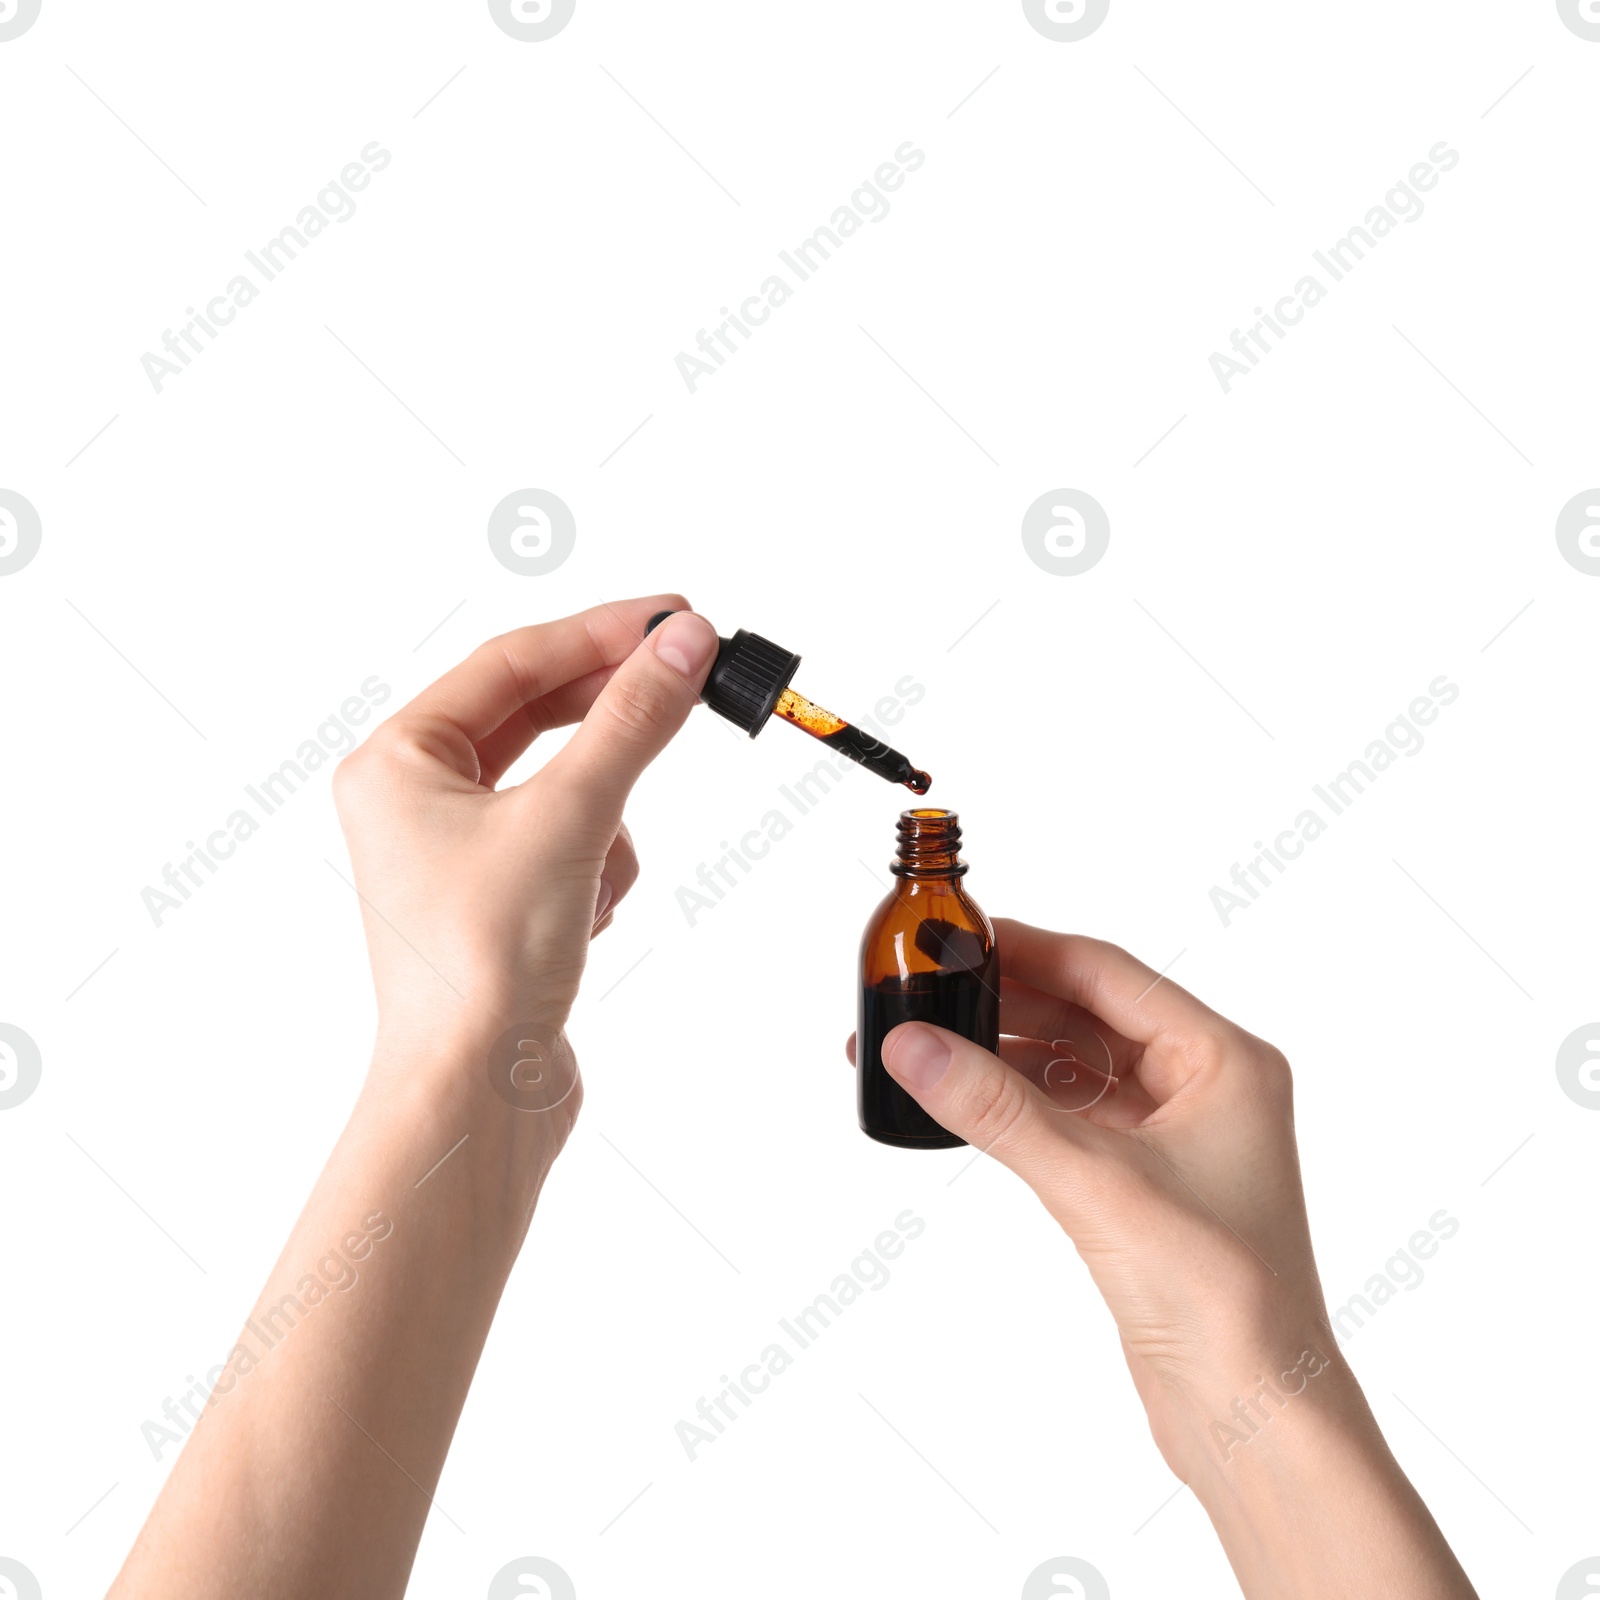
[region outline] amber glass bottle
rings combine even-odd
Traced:
[[[928,1021],[995,1051],[999,1033],[999,967],[993,927],[960,882],[968,870],[959,853],[961,834],[956,813],[928,808],[902,811],[897,828],[897,856],[890,869],[898,881],[866,925],[862,941],[857,1041],[859,1118],[863,1131],[879,1142],[906,1148],[947,1148],[965,1143],[930,1117],[888,1074],[880,1058],[883,1039],[896,1025],[909,1021]]]

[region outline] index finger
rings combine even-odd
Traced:
[[[995,919],[1002,974],[1030,987],[1078,1004],[1136,1043],[1150,1044],[1162,1035],[1185,1035],[1197,1027],[1232,1026],[1197,998],[1118,946],[1084,936],[1052,932],[1008,919]]]
[[[602,604],[569,617],[521,628],[489,640],[396,712],[395,721],[443,721],[478,745],[522,708],[573,681],[623,662],[642,638],[650,616],[662,609],[688,609],[688,601],[673,593]]]

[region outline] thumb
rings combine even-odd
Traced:
[[[697,613],[675,612],[644,638],[608,681],[564,749],[549,765],[579,791],[586,810],[615,822],[636,779],[679,730],[696,702],[719,646],[714,627]]]
[[[885,1037],[881,1054],[888,1073],[943,1127],[1001,1161],[1039,1192],[1059,1166],[1063,1144],[1077,1145],[1089,1138],[1081,1118],[1059,1114],[1028,1079],[984,1048],[942,1028],[915,1022],[898,1025]]]

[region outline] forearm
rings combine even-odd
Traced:
[[[552,1154],[540,1115],[515,1112],[490,1091],[468,1045],[451,1060],[398,1059],[381,1051],[352,1116],[289,1239],[112,1594],[116,1596],[402,1594],[433,1491],[494,1312]]]
[[[1258,1364],[1238,1394],[1193,1411],[1190,1485],[1210,1517],[1248,1600],[1332,1600],[1346,1596],[1394,1594],[1413,1600],[1475,1600],[1475,1591],[1425,1506],[1388,1449],[1352,1372],[1328,1340],[1316,1345],[1325,1365],[1313,1375],[1297,1350],[1283,1363]]]

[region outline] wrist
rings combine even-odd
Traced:
[[[1218,1406],[1196,1442],[1188,1483],[1216,1529],[1247,1597],[1286,1600],[1318,1600],[1331,1593],[1396,1593],[1427,1600],[1472,1600],[1473,1590],[1432,1519],[1391,1453],[1350,1367],[1325,1335],[1292,1356],[1266,1381]]]
[[[1248,1453],[1271,1454],[1270,1448],[1253,1448],[1324,1409],[1365,1402],[1316,1305],[1296,1299],[1292,1307],[1281,1300],[1258,1316],[1219,1317],[1199,1325],[1197,1342],[1187,1343],[1182,1353],[1138,1362],[1130,1349],[1130,1365],[1149,1414],[1156,1440],[1170,1466],[1201,1498],[1214,1481],[1220,1494],[1230,1492],[1238,1476],[1238,1464]]]
[[[526,1025],[508,1030],[452,1028],[425,1039],[410,1031],[381,1028],[357,1108],[357,1119],[383,1130],[381,1136],[424,1158],[412,1181],[420,1191],[436,1180],[434,1168],[477,1190],[477,1206],[487,1226],[508,1228],[519,1246],[539,1190],[569,1135],[583,1096],[576,1062],[561,1030]]]
[[[1334,1435],[1360,1438],[1362,1426],[1371,1427],[1370,1413],[1353,1373],[1325,1331],[1319,1327],[1313,1336],[1272,1346],[1276,1354],[1259,1353],[1228,1368],[1228,1392],[1221,1383],[1191,1398],[1184,1432],[1189,1485],[1206,1505],[1239,1500],[1268,1475],[1294,1471],[1316,1458],[1315,1451]]]

